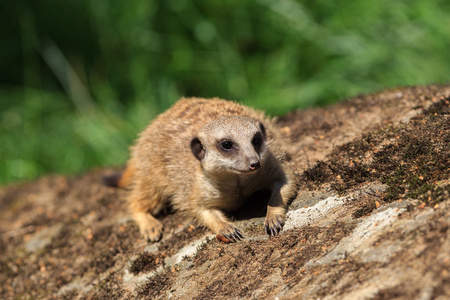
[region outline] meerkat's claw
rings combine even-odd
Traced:
[[[224,230],[220,231],[218,235],[221,236],[225,237],[228,241],[229,242],[236,242],[241,240],[244,238],[242,234],[239,229],[234,227],[227,230]],[[225,242],[224,240],[219,238],[220,240]]]
[[[144,239],[148,242],[157,242],[161,240],[162,236],[162,229],[161,231],[156,228],[151,228],[150,230],[146,229],[143,232]]]
[[[231,233],[229,236],[235,241],[241,240],[243,238],[242,233],[241,235],[239,231],[236,227],[235,230],[235,232]]]
[[[228,235],[226,234],[221,234],[230,242],[234,242],[235,240]]]
[[[240,240],[244,238],[244,237],[241,232],[238,228],[235,228],[235,230],[236,234],[239,239]]]
[[[284,221],[282,217],[283,216],[278,216],[270,220],[267,220],[266,218],[265,225],[265,233],[271,236],[273,236],[278,235],[281,231],[284,225]]]

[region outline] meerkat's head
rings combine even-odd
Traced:
[[[223,116],[209,123],[198,132],[198,135],[191,140],[191,149],[193,154],[201,163],[203,170],[208,173],[226,172],[239,174],[244,173],[254,172],[260,169],[263,162],[263,158],[267,149],[266,142],[266,132],[263,124],[251,118],[243,116]]]

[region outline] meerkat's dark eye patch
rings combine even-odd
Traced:
[[[252,144],[254,147],[254,148],[258,150],[261,147],[263,140],[262,134],[259,132],[255,134],[252,140]]]
[[[259,125],[261,132],[264,138],[265,136],[266,138],[266,131],[264,126],[260,121]]]

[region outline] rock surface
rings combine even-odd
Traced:
[[[101,186],[101,175],[113,170],[97,170],[78,177],[49,176],[30,182],[2,188],[0,194],[0,299],[28,298],[55,299],[274,299],[448,299],[450,295],[450,184],[449,180],[450,132],[450,86],[429,86],[397,89],[359,97],[330,107],[291,113],[279,120],[282,131],[291,142],[289,148],[300,184],[298,196],[290,205],[284,230],[276,238],[264,235],[263,221],[264,215],[263,194],[257,197],[235,215],[236,223],[247,238],[239,243],[224,244],[206,231],[173,212],[161,217],[165,230],[161,243],[149,244],[141,240],[136,225],[129,217],[123,197],[126,192]]]

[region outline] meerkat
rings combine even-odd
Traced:
[[[158,116],[139,136],[135,145],[131,150],[131,157],[123,174],[106,180],[108,185],[131,188],[128,199],[132,214],[139,227],[141,233],[147,241],[160,241],[163,231],[163,225],[154,217],[162,210],[169,205],[191,217],[218,236],[224,237],[231,242],[243,239],[241,231],[229,220],[225,213],[239,209],[250,195],[261,190],[269,190],[271,194],[268,203],[265,221],[265,232],[270,235],[276,235],[281,231],[284,224],[285,212],[288,201],[294,197],[297,191],[294,174],[287,165],[287,154],[283,149],[283,143],[273,120],[268,118],[262,113],[234,102],[219,99],[183,98],[166,111]]]

